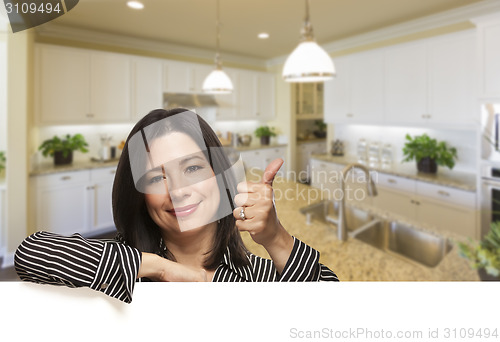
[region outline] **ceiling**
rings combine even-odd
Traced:
[[[203,49],[214,50],[216,31],[216,0],[142,0],[145,6],[143,10],[134,10],[126,7],[126,0],[80,0],[77,6],[65,15],[55,20],[54,24],[86,29]],[[220,0],[221,34],[221,54],[227,53],[249,57],[271,59],[289,54],[298,43],[301,28],[305,13],[305,0]],[[314,28],[316,40],[322,44],[357,35],[403,22],[487,0],[310,0],[310,18]],[[271,37],[266,40],[259,40],[256,35],[261,32],[267,32]]]

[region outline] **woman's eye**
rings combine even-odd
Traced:
[[[154,184],[159,182],[163,180],[163,176],[161,175],[157,175],[159,176],[155,176],[151,178],[150,177],[149,184]]]
[[[203,169],[203,167],[198,165],[194,165],[187,167],[185,171],[187,173],[192,173],[198,171],[198,170]]]

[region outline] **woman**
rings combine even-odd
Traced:
[[[243,182],[237,184],[233,169],[215,133],[205,121],[192,112],[180,108],[167,111],[162,109],[152,111],[137,123],[128,137],[118,165],[112,193],[113,213],[118,234],[115,240],[85,239],[78,234],[67,237],[45,232],[38,232],[26,238],[17,249],[15,257],[16,270],[21,280],[74,287],[86,286],[126,302],[131,302],[135,280],[177,281],[339,281],[334,273],[318,262],[320,253],[288,234],[277,218],[273,200],[272,181],[283,162],[280,158],[269,165],[260,184]],[[272,260],[264,259],[249,253],[241,241],[240,230],[249,232],[254,241],[265,247]]]

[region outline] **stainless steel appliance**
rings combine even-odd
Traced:
[[[484,164],[482,168],[482,177],[481,181],[482,185],[481,222],[481,237],[485,235],[489,231],[491,222],[500,221],[500,165],[488,165]]]

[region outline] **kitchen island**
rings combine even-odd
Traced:
[[[320,200],[320,190],[278,176],[274,182],[276,206],[280,221],[289,233],[311,246],[320,252],[320,262],[326,265],[336,273],[341,281],[473,281],[479,279],[476,270],[470,268],[468,260],[459,256],[456,244],[437,267],[430,268],[395,257],[355,239],[349,238],[346,242],[338,241],[335,228],[313,220],[310,225],[306,224],[306,217],[298,210]],[[243,233],[243,239],[249,250],[260,256],[270,258],[262,246],[256,244],[247,233]],[[255,181],[259,180],[259,172],[248,172],[248,180]],[[461,238],[451,234],[447,236],[453,240]],[[425,230],[431,229],[429,227],[421,227]]]

